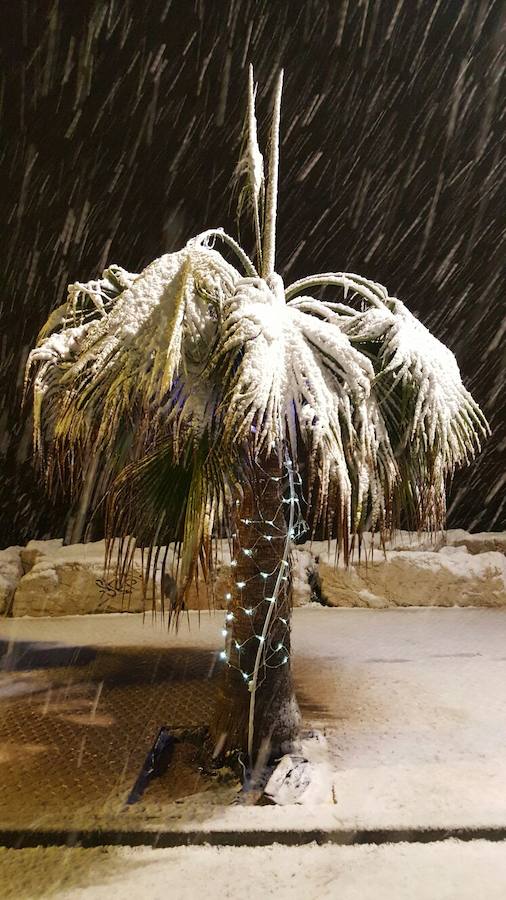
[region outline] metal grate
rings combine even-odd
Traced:
[[[122,804],[144,761],[146,754],[161,724],[185,726],[206,724],[213,710],[216,686],[213,671],[216,654],[194,650],[151,649],[143,648],[98,649],[95,658],[84,665],[68,665],[63,668],[40,668],[3,674],[0,683],[0,770],[2,783],[0,818],[3,827],[32,827],[57,820],[64,809],[67,818],[86,810],[93,815]],[[191,753],[180,751],[171,767],[171,776],[161,787],[154,781],[149,793],[154,797],[158,792],[167,801],[207,788],[192,764]]]
[[[5,657],[14,671],[0,673],[0,823],[3,830],[69,827],[105,827],[112,822],[122,827],[135,819],[141,829],[144,823],[170,819],[172,805],[191,795],[206,792],[207,804],[231,803],[237,787],[201,775],[196,767],[196,749],[184,743],[176,748],[167,775],[151,781],[140,802],[125,810],[125,803],[161,725],[190,727],[209,723],[216,699],[216,652],[198,649],[136,646],[71,648],[61,645],[42,645],[16,644],[15,654]],[[334,724],[332,712],[337,704],[325,664],[297,657],[295,668],[298,700],[306,723],[321,726]]]

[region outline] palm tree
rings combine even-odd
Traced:
[[[253,74],[250,68],[246,139],[238,174],[246,176],[256,243],[256,267],[237,242],[218,228],[203,232],[179,251],[161,256],[136,275],[111,265],[99,280],[70,285],[67,302],[50,316],[29,359],[26,372],[34,374],[34,442],[50,486],[69,482],[78,502],[72,538],[79,540],[91,511],[105,504],[109,565],[115,564],[119,585],[132,567],[134,547],[143,547],[144,596],[176,622],[192,582],[203,578],[213,593],[217,538],[229,542],[231,560],[220,697],[211,732],[217,753],[238,750],[255,757],[263,743],[274,753],[294,737],[300,721],[290,671],[291,543],[303,527],[300,507],[304,496],[310,529],[334,538],[345,562],[366,528],[386,535],[402,519],[415,529],[441,529],[445,519],[445,480],[474,455],[489,427],[482,413],[463,385],[454,356],[384,286],[352,273],[324,273],[285,286],[275,270],[275,236],[282,73],[275,88],[267,184],[257,139]],[[329,286],[342,294],[328,301],[307,295]],[[176,589],[168,605],[165,573],[170,572]]]

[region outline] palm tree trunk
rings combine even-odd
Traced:
[[[254,761],[260,750],[268,757],[280,752],[282,744],[292,741],[297,732],[300,718],[294,693],[290,664],[290,624],[292,604],[292,584],[290,556],[287,565],[282,565],[287,535],[287,527],[283,510],[282,474],[277,459],[271,457],[262,461],[254,486],[246,484],[233,543],[233,564],[227,620],[228,632],[226,649],[228,660],[222,676],[215,719],[211,727],[211,736],[217,756],[233,750],[248,753],[248,742]],[[260,645],[263,651],[254,698],[254,714],[251,705],[255,666]],[[271,601],[280,569],[283,580],[276,602]],[[260,641],[267,616],[268,626],[264,641]]]

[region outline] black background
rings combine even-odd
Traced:
[[[488,415],[495,433],[473,468],[455,479],[450,500],[450,525],[479,530],[506,529],[504,493],[504,288],[501,283],[504,254],[504,166],[501,143],[504,126],[505,6],[485,0],[339,0],[335,2],[126,0],[2,0],[1,217],[2,221],[0,459],[3,470],[0,509],[0,545],[62,534],[66,503],[47,499],[32,466],[30,413],[19,409],[25,357],[50,309],[63,301],[67,282],[92,279],[112,260],[133,272],[207,227],[222,226],[236,234],[235,203],[229,187],[240,148],[248,61],[253,61],[259,83],[258,109],[261,132],[265,135],[273,75],[280,64],[285,67],[277,268],[286,280],[333,269],[355,271],[386,284],[455,352],[467,384]]]

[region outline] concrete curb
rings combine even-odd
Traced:
[[[250,847],[267,846],[275,843],[285,846],[299,846],[314,843],[318,844],[349,845],[411,843],[431,843],[455,839],[462,841],[484,840],[493,842],[506,841],[506,827],[472,829],[463,828],[445,829],[441,828],[396,830],[392,829],[338,829],[328,830],[316,828],[312,829],[281,831],[260,829],[242,830],[188,830],[166,831],[158,829],[154,831],[146,830],[0,830],[0,846],[15,849],[58,846],[88,848],[102,846],[149,846],[155,848],[171,848],[181,846],[217,846]]]

